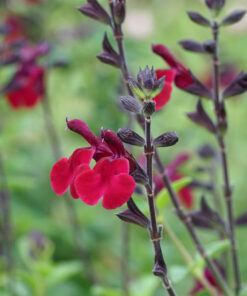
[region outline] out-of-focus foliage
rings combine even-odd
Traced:
[[[14,261],[14,269],[11,282],[17,296],[61,296],[65,295],[114,296],[122,295],[121,284],[122,225],[115,215],[116,211],[106,211],[100,206],[88,207],[79,200],[73,200],[80,223],[80,240],[89,253],[93,268],[99,281],[99,285],[91,286],[86,276],[87,267],[78,259],[73,241],[72,231],[63,197],[57,197],[50,188],[49,173],[54,162],[52,152],[44,127],[43,111],[41,105],[32,110],[24,110],[12,111],[3,95],[0,100],[0,149],[3,157],[10,194]],[[82,0],[47,0],[38,5],[28,5],[19,0],[11,0],[9,6],[9,12],[32,17],[29,21],[33,40],[46,39],[52,43],[53,50],[49,58],[44,58],[42,63],[50,63],[59,60],[67,61],[68,67],[50,70],[47,75],[48,95],[50,99],[56,127],[62,142],[62,147],[65,156],[69,156],[74,149],[85,145],[84,139],[65,130],[65,117],[85,120],[95,133],[100,133],[101,126],[115,130],[127,124],[127,119],[123,113],[119,111],[116,101],[123,92],[120,74],[117,70],[100,63],[95,57],[100,52],[104,31],[107,30],[109,38],[113,40],[109,29],[83,16],[74,8],[86,2]],[[148,0],[127,0],[128,13],[124,30],[128,64],[135,75],[140,66],[152,65],[156,68],[162,68],[166,66],[161,59],[151,53],[151,42],[164,43],[178,53],[181,60],[205,81],[210,73],[210,64],[207,56],[197,55],[182,51],[177,43],[180,39],[191,38],[203,41],[210,38],[210,34],[205,28],[196,26],[190,22],[185,12],[191,10],[203,11],[204,16],[209,13],[199,0]],[[195,126],[186,118],[185,113],[193,110],[196,104],[196,99],[178,90],[174,90],[171,101],[156,116],[153,121],[154,137],[166,131],[177,130],[180,139],[178,144],[161,153],[164,163],[168,164],[178,153],[186,151],[192,154],[192,160],[182,168],[184,175],[192,177],[196,175],[194,167],[200,161],[196,155],[195,150],[204,143],[215,145],[214,140],[206,131]],[[247,208],[246,197],[246,139],[247,135],[246,122],[247,99],[244,95],[227,102],[230,129],[227,141],[231,171],[235,195],[234,211],[238,216]],[[131,296],[164,295],[159,280],[151,275],[153,262],[152,247],[146,232],[130,225],[130,241],[129,264]],[[245,50],[247,42],[247,19],[239,24],[222,30],[220,41],[222,62],[233,63],[239,71],[247,64],[247,54]],[[187,295],[193,284],[193,275],[186,273],[184,261],[165,233],[163,240],[166,260],[179,295]],[[194,248],[187,233],[175,215],[170,205],[160,205],[164,211],[165,219],[187,248],[193,254]],[[46,246],[38,255],[33,253],[32,232],[37,232],[44,236]],[[245,258],[247,244],[246,231],[244,227],[237,230],[240,258]],[[4,290],[7,279],[0,256],[0,295],[9,296]],[[246,7],[246,0],[229,1],[224,11]],[[0,81],[7,81],[13,72],[11,66],[8,70],[0,71]],[[200,235],[204,241],[215,241],[216,236],[200,230]],[[247,260],[240,260],[241,271],[245,276],[247,271]],[[201,189],[196,189],[195,194],[197,204],[201,195]],[[215,246],[214,252],[227,246]],[[0,10],[2,23],[6,15]],[[141,150],[137,148],[133,152],[136,156]],[[101,4],[106,4],[107,0],[101,0]],[[39,26],[32,26],[32,21]]]

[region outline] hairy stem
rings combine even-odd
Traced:
[[[64,195],[69,219],[73,233],[73,238],[76,250],[79,257],[84,263],[86,266],[85,270],[87,277],[92,284],[96,283],[97,281],[94,274],[90,260],[90,257],[88,253],[84,248],[81,243],[81,236],[80,227],[75,208],[74,207],[73,202],[70,197],[68,193],[65,193]],[[45,129],[49,138],[51,144],[54,157],[55,161],[59,160],[62,156],[61,145],[59,138],[54,125],[51,108],[48,96],[45,95],[42,102],[43,113],[44,117],[45,125]]]
[[[161,231],[158,229],[156,215],[154,202],[153,187],[153,170],[152,165],[153,167],[152,160],[154,151],[152,143],[151,134],[151,117],[145,117],[145,132],[146,142],[145,146],[146,164],[146,172],[148,176],[149,183],[146,187],[149,210],[151,223],[150,234],[151,240],[153,243],[155,254],[155,266],[158,265],[158,269],[162,271],[157,274],[154,267],[154,274],[160,276],[162,279],[165,287],[169,295],[176,295],[176,294],[171,285],[167,276],[167,270],[166,266],[162,252],[160,243],[161,237]]]
[[[237,252],[237,246],[235,236],[234,217],[233,213],[232,196],[232,190],[229,177],[229,172],[227,154],[225,144],[224,137],[219,130],[217,134],[217,139],[220,151],[222,165],[222,169],[224,185],[224,196],[227,209],[227,213],[229,226],[229,236],[231,244],[231,253],[234,272],[235,284],[235,295],[238,295],[241,287],[241,281],[239,267]],[[220,122],[220,115],[221,117],[219,106],[220,102],[219,87],[219,39],[218,41],[219,33],[219,28],[217,23],[215,22],[212,29],[213,33],[213,37],[215,42],[216,48],[215,53],[213,57],[214,96],[215,113],[217,118],[218,126]]]
[[[208,266],[215,278],[217,282],[220,286],[227,296],[233,295],[226,283],[222,276],[219,272],[216,266],[207,254],[201,242],[194,229],[193,225],[188,217],[184,212],[183,208],[182,208],[178,197],[171,186],[171,182],[165,171],[165,169],[162,163],[159,154],[155,149],[154,159],[157,167],[162,177],[163,182],[167,189],[174,206],[175,206],[176,212],[181,221],[187,229],[196,246],[198,251],[205,260]],[[129,94],[133,96],[133,94],[130,88],[128,80],[129,76],[129,73],[125,57],[124,49],[123,44],[123,34],[121,34],[121,39],[117,34],[116,28],[116,24],[111,27],[113,27],[113,31],[116,41],[118,45],[121,62],[121,69],[125,84],[129,93]],[[142,122],[137,117],[137,121],[141,126],[143,128]],[[110,0],[109,2],[112,12],[112,5]],[[112,17],[113,20],[113,14]]]

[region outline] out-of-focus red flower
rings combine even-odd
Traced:
[[[7,34],[5,35],[4,42],[5,44],[9,44],[18,40],[24,38],[25,35],[23,25],[21,18],[15,15],[10,15],[6,18],[5,23],[7,30]]]
[[[52,188],[58,195],[62,195],[70,185],[70,191],[73,198],[79,198],[85,203],[89,205],[96,205],[103,196],[102,206],[107,209],[114,209],[121,206],[129,200],[135,189],[135,181],[129,174],[132,169],[132,165],[130,156],[119,139],[112,130],[102,131],[101,138],[94,135],[85,123],[79,120],[74,120],[66,122],[69,129],[81,135],[92,147],[77,149],[68,160],[66,157],[58,161],[53,167],[50,175]],[[93,157],[97,162],[92,170],[89,166],[90,162]]]
[[[32,47],[26,44],[22,46],[19,50],[18,55],[19,56],[15,55],[18,68],[12,79],[4,89],[4,91],[11,106],[15,109],[19,108],[24,107],[30,108],[36,105],[43,96],[45,91],[45,69],[37,64],[37,58],[48,53],[50,48],[48,44],[44,42],[34,47]]]
[[[229,64],[225,64],[222,69],[220,75],[220,86],[223,88],[225,88],[230,85],[230,84],[234,79],[238,73],[238,71],[234,65]],[[213,87],[212,75],[210,74],[204,79],[205,81],[205,85],[211,88]]]
[[[44,1],[42,0],[24,0],[22,1],[30,4],[38,4]]]
[[[217,290],[218,296],[222,296],[223,294],[220,287],[219,286],[213,276],[210,270],[206,267],[203,274],[205,278],[211,286],[215,288]],[[204,289],[204,286],[197,280],[196,279],[195,285],[191,292],[190,291],[190,295],[195,295]],[[217,265],[218,267],[223,276],[224,276],[224,272],[221,266],[220,267],[218,263]]]
[[[159,45],[153,45],[152,48],[153,52],[157,54],[163,58],[170,67],[176,71],[175,80],[175,84],[178,88],[185,89],[193,85],[194,81],[193,77],[189,69],[187,69],[177,60],[175,58],[165,45],[157,44]]]
[[[179,171],[180,166],[184,163],[188,161],[190,157],[190,155],[186,153],[182,153],[184,154],[181,154],[172,161],[166,168],[167,174],[171,180],[172,181],[177,181],[185,177],[182,175]],[[186,186],[179,191],[178,194],[182,203],[183,203],[185,207],[189,209],[193,207],[194,202],[194,198],[192,189],[190,186]],[[162,179],[159,175],[155,175],[154,177],[155,191],[155,195],[156,195],[164,188],[164,184]]]
[[[44,93],[44,79],[45,71],[43,67],[41,67],[34,63],[29,64],[25,64],[21,65],[18,71],[17,71],[8,87],[10,89],[6,93],[8,101],[13,108],[16,109],[23,107],[31,108],[37,104],[37,103],[42,97]]]
[[[165,70],[159,69],[161,70],[156,70],[155,72],[157,76],[157,79],[159,79],[165,76],[165,83],[164,87],[160,93],[152,99],[156,102],[156,111],[160,109],[166,105],[170,99],[172,91],[172,84],[174,80],[176,73],[176,71],[174,70]]]

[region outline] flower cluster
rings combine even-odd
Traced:
[[[86,148],[82,148],[75,150],[69,159],[65,158],[60,159],[52,168],[50,176],[52,188],[58,195],[62,195],[70,186],[70,192],[73,198],[79,198],[85,203],[89,205],[96,205],[103,196],[102,206],[107,209],[114,209],[123,205],[129,200],[135,189],[135,182],[133,178],[130,174],[134,169],[134,164],[129,153],[125,149],[122,143],[112,130],[102,130],[101,134],[101,138],[94,135],[84,121],[77,120],[67,121],[67,125],[69,129],[81,135],[91,146]],[[96,160],[96,165],[91,169],[89,165],[92,159]]]
[[[2,65],[6,66],[10,64],[15,64],[16,68],[15,72],[10,80],[5,87],[1,90],[6,96],[8,102],[13,109],[18,109],[23,107],[28,108],[34,107],[42,98],[45,92],[45,68],[39,65],[37,61],[39,57],[48,53],[50,48],[47,43],[44,42],[35,46],[31,46],[28,39],[28,35],[23,18],[16,15],[9,15],[5,21],[6,32],[3,41],[3,47],[0,52]],[[33,2],[38,3],[38,1],[31,1]]]

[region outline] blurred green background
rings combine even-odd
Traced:
[[[49,173],[54,162],[51,147],[44,126],[43,111],[40,104],[31,110],[12,110],[5,99],[1,96],[0,105],[1,133],[0,138],[0,149],[3,157],[11,200],[12,233],[14,262],[14,287],[16,295],[25,296],[33,295],[62,296],[68,295],[117,296],[121,295],[121,261],[123,251],[122,236],[122,223],[115,215],[118,211],[106,211],[100,204],[89,208],[79,200],[73,200],[80,223],[79,239],[88,253],[99,284],[92,287],[86,275],[87,266],[78,260],[73,241],[73,236],[64,199],[55,195],[50,186]],[[55,125],[61,139],[63,152],[66,157],[70,156],[74,149],[86,145],[85,141],[77,135],[65,130],[65,117],[76,118],[86,121],[95,133],[99,133],[102,126],[116,131],[127,124],[127,118],[116,105],[116,99],[125,92],[121,87],[121,77],[118,70],[99,62],[95,57],[100,52],[104,32],[107,31],[109,38],[113,41],[110,29],[81,15],[75,8],[85,2],[77,0],[58,0],[46,1],[38,5],[26,5],[17,0],[10,4],[8,13],[33,16],[39,23],[39,33],[34,32],[34,37],[39,40],[44,38],[52,43],[54,48],[50,56],[41,62],[45,63],[61,59],[67,60],[68,64],[66,68],[53,69],[47,75],[47,91],[51,104]],[[193,54],[180,49],[177,41],[189,38],[202,41],[212,38],[208,29],[191,23],[186,14],[187,10],[199,11],[206,16],[210,14],[201,0],[157,0],[149,1],[132,0],[127,2],[128,13],[124,28],[126,49],[128,64],[133,74],[137,73],[138,69],[147,65],[162,68],[167,67],[162,60],[151,53],[151,42],[164,43],[196,74],[203,80],[210,74],[211,64],[208,56]],[[160,151],[165,165],[181,152],[188,152],[193,154],[191,162],[183,168],[183,173],[189,176],[196,176],[194,166],[200,162],[195,152],[199,146],[209,143],[216,147],[215,138],[188,120],[184,113],[195,110],[196,98],[179,90],[174,89],[171,100],[153,120],[153,134],[157,136],[165,131],[174,130],[178,132],[180,140],[177,146]],[[247,99],[243,96],[228,101],[229,130],[227,141],[232,180],[234,187],[234,210],[237,216],[247,209],[246,194],[246,179],[247,159],[246,155],[247,121]],[[134,226],[129,226],[129,271],[131,296],[155,296],[164,295],[159,279],[152,276],[153,254],[152,246],[147,232]],[[240,24],[222,29],[220,40],[222,62],[233,63],[238,71],[247,69],[247,17]],[[170,204],[165,211],[166,220],[191,253],[196,252],[186,231],[174,214]],[[176,270],[176,266],[184,266],[183,259],[165,233],[162,243],[168,268]],[[35,231],[46,237],[45,244],[46,248],[36,261],[30,254],[32,246],[32,235]],[[174,285],[179,295],[189,295],[194,279],[189,275]],[[246,238],[247,229],[243,228],[237,231],[240,258],[245,258],[247,245]],[[246,8],[246,0],[228,1],[222,15],[234,9]],[[5,296],[10,294],[3,290],[7,275],[2,267],[0,271],[0,293]],[[0,72],[1,85],[13,72],[13,68]],[[200,230],[200,235],[205,242],[215,241],[216,237]],[[243,280],[247,281],[247,261],[240,259]],[[205,104],[209,112],[213,112],[211,104]],[[198,189],[195,194],[198,202],[201,193]],[[133,151],[136,156],[142,152],[139,148]],[[219,189],[221,189],[221,174],[218,175]],[[6,14],[2,9],[1,17],[2,23]],[[105,5],[107,0],[99,2]]]

